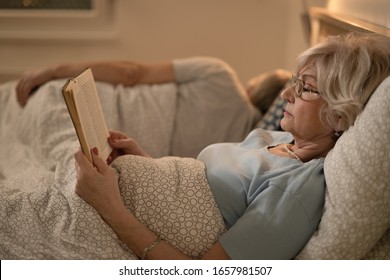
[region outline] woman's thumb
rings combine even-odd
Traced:
[[[103,174],[106,169],[108,166],[104,160],[99,156],[99,152],[97,147],[94,147],[91,152],[92,156],[93,164],[97,169],[99,173]]]

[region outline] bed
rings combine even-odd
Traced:
[[[65,80],[48,82],[37,91],[23,110],[16,103],[13,81],[0,86],[0,213],[0,258],[5,259],[136,259],[135,255],[123,244],[92,208],[74,193],[75,176],[73,154],[78,145],[76,136],[60,92]],[[234,71],[221,60],[197,57],[177,62],[177,70],[191,63],[191,71],[178,70],[181,82],[176,84],[144,85],[133,87],[113,86],[102,82],[97,84],[108,126],[113,129],[122,130],[136,139],[154,157],[170,156],[168,162],[163,160],[145,165],[141,173],[150,172],[157,163],[168,176],[177,168],[203,170],[192,160],[202,148],[211,143],[241,141],[254,127],[277,129],[283,105],[277,94],[288,79],[289,71],[277,70],[259,75],[254,81],[254,90],[247,96]],[[390,149],[388,145],[390,132],[390,77],[380,85],[354,126],[343,135],[325,161],[325,175],[327,183],[327,191],[324,214],[318,230],[296,259],[390,259],[390,184],[389,175]],[[199,218],[196,228],[178,230],[183,233],[180,243],[173,237],[178,231],[173,220],[147,225],[152,229],[164,234],[164,238],[191,256],[201,256],[225,229],[216,212],[208,219]],[[313,23],[312,44],[328,34],[346,32],[356,27],[352,21],[330,14],[325,10],[315,9],[310,13]],[[180,177],[173,179],[184,194],[187,181],[194,180],[202,193],[202,200],[193,202],[196,207],[201,207],[205,201],[215,210],[211,196],[204,187],[205,178],[201,176],[181,181]],[[135,194],[123,187],[121,193],[129,208],[136,212],[140,219],[150,220],[141,205],[135,205],[131,198]],[[131,177],[131,169],[124,162],[118,161],[115,166],[117,173]],[[206,238],[189,238],[198,234],[190,230],[213,232]],[[360,24],[360,31],[367,32],[367,28]],[[177,206],[181,204],[180,197],[175,197]],[[200,95],[195,92],[205,92],[214,94]],[[150,216],[158,215],[158,211],[151,211]],[[181,160],[175,156],[185,156]],[[153,192],[142,195],[150,196]]]
[[[173,245],[193,256],[197,256],[209,248],[223,230],[221,218],[215,220],[219,213],[208,189],[205,177],[201,175],[191,178],[184,176],[197,170],[204,175],[204,166],[199,165],[193,158],[208,144],[227,141],[234,142],[241,141],[252,128],[260,116],[260,112],[253,106],[240,83],[236,74],[231,67],[219,59],[204,57],[194,57],[174,61],[177,83],[125,87],[96,82],[107,124],[110,129],[123,131],[142,145],[146,152],[159,160],[142,162],[143,168],[138,170],[136,166],[128,166],[125,161],[117,160],[112,164],[119,177],[125,180],[137,180],[160,170],[159,181],[148,181],[148,190],[152,189],[142,201],[148,205],[147,212],[139,200],[135,206],[133,197],[142,196],[141,189],[130,189],[122,183],[121,194],[128,207],[141,219],[149,220],[143,216],[163,217],[148,227],[158,232],[167,240],[172,240]],[[0,209],[0,258],[5,259],[132,259],[136,256],[123,245],[94,209],[75,194],[74,189],[76,180],[73,156],[79,144],[60,90],[67,80],[54,80],[43,85],[33,94],[24,108],[20,107],[16,100],[14,80],[0,87],[0,128],[1,132],[0,163],[0,198],[2,202]],[[196,199],[195,207],[210,206],[212,217],[199,217],[199,222],[193,219],[194,227],[190,232],[187,225],[181,229],[176,223],[193,208],[179,215],[171,208],[181,206],[182,194],[188,193],[189,182],[197,187],[199,196],[185,199]],[[146,199],[158,193],[165,196],[173,203],[165,206],[163,216],[161,207],[152,213],[153,208]],[[175,177],[177,169],[183,170],[181,178]],[[199,232],[203,239],[193,238],[195,231]],[[179,232],[184,232],[180,240],[191,241],[178,243]],[[169,223],[171,232],[166,232]],[[174,215],[174,219],[163,220]],[[202,234],[207,227],[208,234]],[[164,220],[164,227],[159,223]]]

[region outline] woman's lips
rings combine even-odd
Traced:
[[[292,115],[292,114],[286,110],[284,112],[284,116],[287,117],[293,116]]]

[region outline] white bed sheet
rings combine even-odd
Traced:
[[[15,89],[16,81],[0,85],[0,201],[0,258],[5,259],[107,259],[135,258],[100,217],[97,212],[74,193],[75,176],[73,155],[79,144],[61,92],[65,80],[56,80],[43,85],[30,99],[25,108],[20,108],[16,101]],[[148,153],[157,158],[170,155],[194,156],[205,146],[211,143],[223,141],[240,141],[257,121],[259,114],[244,96],[243,89],[233,71],[226,65],[217,60],[201,59],[178,60],[175,65],[180,80],[178,84],[142,85],[131,87],[115,86],[98,82],[97,86],[107,123],[109,128],[123,131],[138,141]],[[190,166],[203,174],[205,168]],[[184,159],[184,166],[193,158]],[[185,74],[179,71],[190,71]]]

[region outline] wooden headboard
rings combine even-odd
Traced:
[[[390,37],[390,29],[385,27],[370,23],[352,16],[337,14],[333,13],[327,9],[323,8],[310,8],[311,30],[311,36],[310,40],[311,46],[321,41],[326,37],[332,35],[337,35],[349,32],[372,32],[381,34]]]

